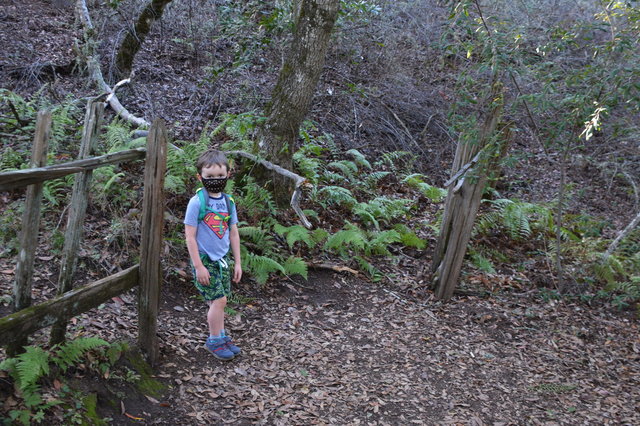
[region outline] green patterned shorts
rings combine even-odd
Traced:
[[[231,288],[230,271],[233,266],[227,255],[220,261],[213,261],[206,255],[201,254],[200,256],[204,265],[210,273],[210,284],[207,286],[200,284],[197,280],[195,269],[192,264],[194,280],[194,284],[206,301],[211,301],[216,300],[225,296],[229,297],[231,294]]]

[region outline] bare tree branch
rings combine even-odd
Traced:
[[[280,166],[260,158],[258,156],[242,151],[227,151],[226,154],[240,156],[251,160],[262,165],[265,168],[294,181],[295,188],[292,195],[290,204],[306,228],[311,229],[312,225],[299,206],[300,198],[302,191],[302,186],[307,180],[303,177],[296,174]]]

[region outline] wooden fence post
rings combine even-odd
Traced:
[[[58,297],[73,288],[73,279],[77,264],[77,254],[80,243],[87,207],[91,180],[93,171],[89,169],[77,174],[74,182],[65,235],[65,239],[58,282]],[[82,138],[78,156],[79,160],[87,158],[94,154],[101,126],[104,109],[104,103],[100,101],[88,101]],[[52,327],[50,340],[51,344],[62,343],[65,339],[67,321],[59,321]]]
[[[164,121],[157,119],[152,125],[147,140],[147,151],[145,163],[144,192],[142,210],[142,218],[140,268],[139,315],[139,345],[146,355],[150,365],[154,366],[158,360],[157,319],[162,276],[161,271],[160,257],[162,246],[162,234],[164,222],[164,195],[163,191],[167,152],[167,134]]]
[[[31,305],[31,294],[35,251],[36,251],[40,220],[40,210],[43,187],[42,183],[32,184],[27,188],[25,204],[22,220],[22,229],[20,239],[20,246],[16,270],[16,274],[13,291],[13,311],[17,312]],[[30,167],[41,167],[46,165],[48,144],[51,130],[51,111],[40,111],[37,116],[35,135]],[[28,344],[28,338],[25,336],[8,344],[7,351],[10,357],[23,351],[22,347]]]
[[[464,258],[486,183],[502,157],[506,152],[502,144],[507,143],[502,134],[493,142],[502,111],[502,85],[495,81],[485,103],[487,112],[476,143],[459,143],[457,148],[451,173],[450,186],[446,200],[439,238],[437,242],[432,261],[433,283],[436,299],[447,300],[451,298],[458,283]]]

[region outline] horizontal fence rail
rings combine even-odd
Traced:
[[[136,265],[108,277],[94,282],[86,286],[65,293],[61,296],[27,308],[10,315],[0,318],[0,344],[7,344],[17,339],[60,321],[67,320],[88,310],[96,307],[114,297],[138,285],[139,281],[139,265]]]
[[[146,148],[137,148],[109,154],[42,167],[11,171],[0,173],[0,191],[11,190],[52,179],[84,171],[90,170],[107,165],[136,160],[145,158]]]

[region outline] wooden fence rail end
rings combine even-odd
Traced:
[[[84,287],[67,292],[63,295],[40,304],[34,305],[10,315],[0,318],[0,344],[5,345],[30,334],[40,329],[51,325],[60,320],[69,319],[92,308],[96,307],[113,297],[118,295],[138,285],[139,265],[135,265],[127,269],[110,276],[94,282]]]

